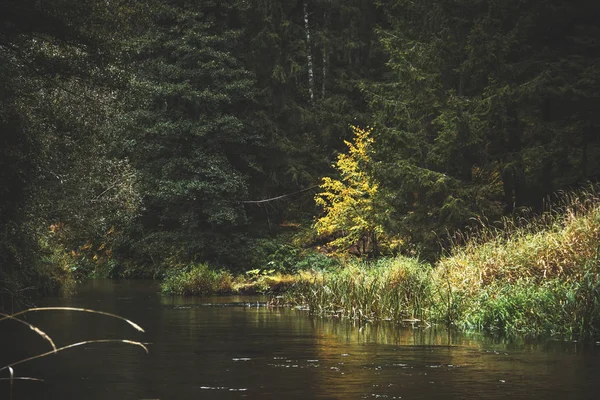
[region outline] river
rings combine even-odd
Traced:
[[[145,333],[137,332],[124,322],[106,316],[60,311],[29,313],[26,320],[50,334],[58,347],[80,341],[98,339],[128,339],[148,343],[149,354],[139,347],[120,343],[89,344],[15,366],[15,376],[39,378],[44,382],[22,380],[14,381],[12,399],[99,399],[106,400],[135,399],[372,399],[596,399],[600,394],[600,343],[506,340],[475,334],[450,333],[442,329],[401,327],[386,323],[357,326],[351,322],[310,317],[305,311],[283,308],[272,309],[264,306],[265,298],[232,296],[201,298],[187,298],[160,295],[155,281],[99,281],[82,284],[74,296],[43,299],[37,306],[84,307],[114,313],[133,320],[145,329]],[[26,327],[7,320],[0,322],[1,365],[49,350],[49,344]],[[9,381],[0,381],[0,399],[11,398]],[[8,377],[6,369],[0,378]]]

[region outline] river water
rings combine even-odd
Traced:
[[[156,283],[141,281],[93,281],[79,287],[76,296],[46,299],[37,306],[85,307],[114,313],[133,320],[145,329],[145,333],[137,332],[124,322],[104,316],[60,311],[29,313],[26,319],[50,335],[59,347],[80,341],[98,339],[128,339],[148,343],[149,355],[140,348],[120,343],[90,344],[15,366],[15,376],[39,378],[44,382],[15,380],[11,393],[9,381],[0,381],[0,399],[96,399],[109,400],[132,399],[372,399],[600,399],[600,343],[545,341],[512,341],[472,334],[459,334],[432,328],[399,327],[391,324],[370,324],[360,327],[346,321],[310,317],[305,311],[284,308],[272,309],[264,306],[265,298],[232,296],[204,298],[186,298],[160,295]],[[49,350],[48,343],[24,326],[5,320],[0,323],[0,366]],[[8,377],[6,369],[0,378]]]

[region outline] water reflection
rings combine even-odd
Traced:
[[[447,399],[512,398],[579,399],[595,397],[600,388],[595,376],[600,364],[597,344],[585,345],[578,343],[510,341],[478,335],[467,335],[431,328],[401,327],[385,323],[360,326],[347,321],[311,318],[304,312],[287,309],[271,309],[264,306],[265,298],[251,297],[180,298],[160,295],[154,282],[96,281],[81,287],[75,297],[48,299],[46,304],[94,308],[118,314],[136,321],[146,329],[146,335],[136,332],[123,322],[105,317],[66,313],[31,314],[28,319],[52,335],[58,345],[81,340],[99,338],[125,338],[150,342],[150,354],[146,355],[140,349],[119,345],[90,345],[18,367],[17,374],[45,378],[45,383],[17,382],[14,399],[198,399],[308,399],[313,398],[346,399],[360,398]],[[0,354],[4,361],[47,349],[47,343],[6,323],[0,327],[0,334],[6,335],[2,343],[11,343],[10,350]],[[7,393],[7,386],[0,382],[0,398]]]

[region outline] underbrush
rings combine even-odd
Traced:
[[[185,267],[170,270],[161,285],[162,292],[166,294],[189,295],[236,294],[275,294],[287,291],[293,286],[306,279],[310,279],[311,274],[300,271],[294,274],[279,273],[272,270],[265,270],[257,269],[248,271],[244,274],[234,276],[229,271],[214,269],[206,264],[191,264]]]
[[[260,251],[254,263],[261,267],[234,274],[227,270],[215,268],[205,263],[192,263],[182,264],[175,258],[168,261],[165,270],[164,279],[161,285],[163,293],[182,295],[239,294],[280,294],[288,291],[297,285],[312,279],[320,271],[335,269],[340,265],[339,261],[308,249],[294,250],[289,246],[275,246],[281,243],[276,240],[266,240],[257,247]],[[273,250],[272,254],[267,254],[269,250]]]
[[[198,295],[219,294],[232,293],[234,278],[228,271],[211,269],[207,264],[192,264],[186,267],[170,270],[167,274],[161,286],[163,293],[186,295]]]

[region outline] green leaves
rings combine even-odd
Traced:
[[[119,112],[118,92],[123,82],[123,71],[119,56],[119,43],[128,27],[121,24],[130,19],[136,5],[125,0],[79,2],[71,0],[61,0],[46,4],[28,0],[18,1],[7,0],[0,4],[0,171],[0,187],[8,189],[0,205],[0,224],[3,228],[0,241],[0,288],[9,280],[22,286],[19,280],[46,279],[49,287],[60,281],[68,281],[71,267],[57,262],[45,264],[43,260],[55,254],[67,254],[83,242],[100,240],[113,224],[126,225],[137,213],[140,199],[136,190],[137,176],[127,159],[117,159],[113,151],[114,130],[106,124]],[[51,241],[47,240],[49,226],[60,224],[68,227]],[[106,241],[111,245],[118,234]]]

